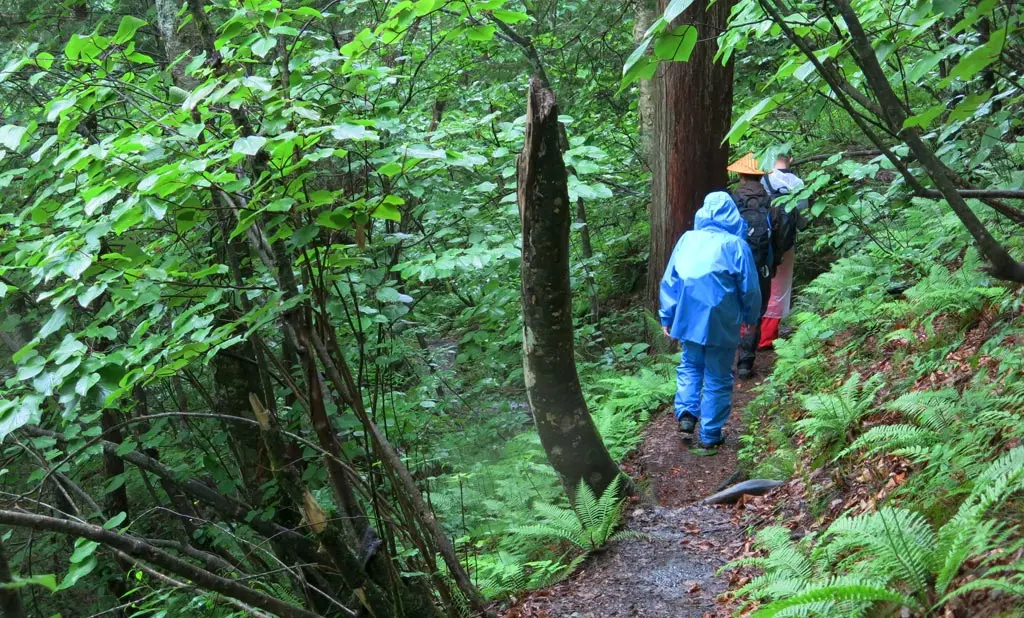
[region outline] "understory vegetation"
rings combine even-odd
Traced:
[[[752,151],[766,170],[785,152],[806,184],[780,202],[810,201],[796,251],[796,303],[769,380],[742,415],[741,460],[752,476],[785,480],[767,520],[751,521],[752,551],[735,562],[734,601],[761,615],[868,616],[1011,616],[1024,599],[1024,209],[1024,43],[1019,6],[997,0],[713,0],[2,0],[0,33],[0,615],[12,618],[148,617],[437,618],[492,616],[519,593],[557,583],[610,541],[637,538],[622,526],[629,485],[617,466],[642,443],[646,422],[673,399],[677,344],[663,338],[654,312],[664,263],[707,194],[730,186],[726,163]]]
[[[735,591],[749,602],[760,603],[756,616],[852,616],[897,614],[903,608],[926,615],[968,611],[971,615],[1014,616],[1024,591],[1024,444],[1024,299],[1019,286],[1001,284],[985,272],[974,249],[964,249],[956,224],[948,215],[923,205],[911,212],[894,213],[885,228],[890,245],[866,242],[801,291],[793,337],[776,345],[778,358],[770,379],[745,413],[748,426],[741,455],[754,476],[792,479],[780,500],[804,503],[805,512],[780,506],[777,523],[756,531],[757,557],[739,559],[732,566],[756,566],[763,572]]]

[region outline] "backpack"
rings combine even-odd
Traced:
[[[772,245],[775,261],[773,266],[780,264],[783,258],[783,254],[794,247],[798,229],[802,228],[801,208],[802,204],[798,204],[793,210],[787,211],[786,204],[776,203],[776,198],[787,193],[788,189],[774,189],[768,177],[762,178],[762,184],[766,189],[773,204],[769,208],[772,227]]]
[[[764,194],[742,198],[738,195],[733,195],[733,200],[737,206],[748,227],[746,239],[750,247],[760,276],[764,278],[770,276],[776,265],[772,237],[772,225],[770,207],[771,200],[770,196]]]

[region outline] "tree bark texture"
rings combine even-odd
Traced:
[[[547,457],[571,498],[581,479],[600,494],[620,472],[611,458],[587,409],[575,365],[569,269],[569,235],[572,210],[567,187],[567,174],[559,146],[558,110],[553,92],[532,78],[529,92],[525,146],[519,157],[517,194],[522,223],[521,285],[524,331],[524,374],[529,404]]]
[[[654,116],[655,112],[654,99],[660,81],[653,80],[639,80],[638,121],[645,165],[651,166],[651,155],[654,136]],[[655,19],[656,0],[636,0],[636,10],[633,31],[634,44],[638,45],[643,41],[644,35]]]
[[[653,307],[657,305],[659,283],[676,242],[683,232],[692,229],[695,215],[708,192],[726,189],[729,148],[723,141],[730,127],[733,96],[733,68],[731,60],[725,67],[714,60],[718,48],[717,37],[725,28],[732,4],[731,0],[721,0],[708,7],[702,2],[696,2],[682,14],[672,27],[682,24],[694,24],[698,29],[698,41],[689,62],[663,62],[654,80],[661,82],[655,88],[654,133],[651,156],[652,178],[652,199],[650,217],[651,238],[648,273],[648,298]],[[659,9],[664,10],[667,0],[660,0]]]

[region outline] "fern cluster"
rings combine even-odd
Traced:
[[[590,554],[612,541],[639,537],[631,531],[615,532],[621,523],[625,500],[622,496],[622,477],[617,477],[598,498],[589,486],[581,480],[576,492],[573,508],[566,508],[543,502],[536,502],[532,507],[533,523],[510,527],[508,536],[497,551],[481,554],[470,561],[470,566],[483,593],[491,597],[500,597],[519,590],[548,586],[571,574]],[[543,542],[545,547],[555,546],[560,548],[559,553],[547,558],[536,558],[538,541]]]
[[[588,487],[581,488],[574,511],[566,500],[561,486],[547,460],[538,436],[521,408],[518,429],[506,418],[517,412],[513,409],[453,433],[433,451],[424,455],[425,462],[443,462],[452,472],[443,472],[424,480],[429,502],[464,556],[467,567],[487,597],[496,599],[524,589],[543,587],[572,572],[585,555],[608,540],[622,511],[616,499],[619,486],[596,499]],[[621,459],[640,442],[651,411],[671,399],[675,384],[669,378],[674,359],[652,356],[626,372],[617,366],[610,369],[602,363],[580,363],[581,376],[593,419],[614,459]],[[494,447],[494,433],[517,432]],[[469,442],[491,445],[487,448],[467,448]]]
[[[591,488],[581,479],[577,489],[572,510],[543,503],[539,503],[533,506],[539,518],[536,524],[512,528],[515,534],[528,537],[536,537],[566,542],[581,550],[584,555],[599,549],[608,542],[634,536],[628,532],[614,534],[615,529],[621,522],[625,499],[621,497],[622,477],[618,476],[598,498]]]
[[[842,260],[797,295],[797,313],[790,318],[798,331],[775,347],[779,355],[770,380],[746,411],[747,435],[742,441],[741,458],[757,470],[808,473],[820,467],[850,479],[852,466],[895,455],[907,463],[907,476],[873,512],[843,515],[817,533],[793,542],[786,527],[766,527],[755,538],[762,555],[733,563],[763,570],[738,592],[759,616],[871,616],[939,614],[949,602],[976,592],[1001,591],[1013,598],[1024,599],[1024,513],[1021,508],[1024,480],[1024,352],[1011,343],[1024,335],[1021,294],[995,282],[983,271],[978,253],[950,233],[948,217],[915,209],[899,216],[905,228],[893,231],[890,246],[866,245]]]
[[[808,537],[799,543],[790,540],[789,530],[780,526],[763,529],[756,538],[756,545],[767,555],[734,561],[725,567],[755,566],[765,570],[737,592],[753,600],[767,602],[753,616],[809,616],[852,617],[895,614],[902,606],[915,611],[933,611],[952,599],[979,590],[998,590],[1024,596],[1024,559],[1014,557],[1024,545],[1024,541],[1014,537],[1018,530],[992,514],[1016,493],[1024,492],[1024,447],[1014,448],[990,464],[980,475],[974,489],[950,520],[936,530],[920,513],[902,508],[884,507],[875,512],[837,519],[821,535]],[[965,564],[971,563],[973,579],[960,578]]]
[[[802,398],[807,415],[795,423],[796,427],[810,438],[812,449],[826,453],[829,449],[847,444],[854,426],[863,418],[872,412],[872,406],[876,395],[883,385],[881,376],[873,376],[862,383],[860,373],[854,373],[841,386],[837,391],[830,393],[820,393]]]

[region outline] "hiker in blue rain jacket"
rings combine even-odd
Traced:
[[[699,447],[712,448],[723,442],[722,429],[730,414],[733,383],[732,367],[740,339],[740,324],[756,324],[760,317],[761,296],[756,265],[746,238],[747,225],[729,194],[715,191],[706,197],[702,208],[696,213],[694,230],[686,232],[677,242],[660,285],[660,321],[666,336],[680,341],[682,346],[681,362],[677,369],[677,389],[674,410],[682,432],[692,434],[699,419]]]

